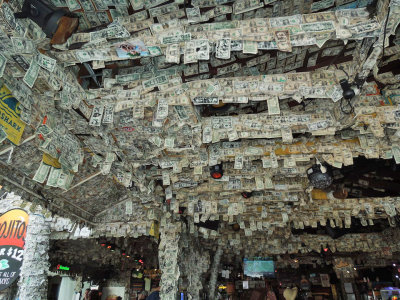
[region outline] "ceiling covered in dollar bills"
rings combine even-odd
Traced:
[[[238,248],[276,254],[307,249],[319,250],[321,243],[332,243],[332,234],[318,235],[313,234],[297,235],[292,231],[320,228],[347,228],[351,232],[335,246],[342,252],[353,247],[352,225],[372,226],[376,220],[390,218],[387,227],[395,226],[399,203],[400,123],[399,94],[400,62],[399,1],[290,0],[194,0],[190,1],[140,0],[52,0],[54,6],[64,8],[79,19],[79,29],[63,44],[52,44],[38,25],[28,18],[16,19],[13,13],[21,10],[22,2],[14,0],[2,3],[0,13],[0,63],[2,111],[0,133],[0,184],[9,189],[19,191],[27,200],[43,204],[54,212],[82,221],[95,229],[95,236],[148,235],[153,223],[165,216],[184,220],[192,233],[209,241],[211,248],[215,239],[229,239],[229,244]],[[334,183],[322,190],[310,182],[306,170],[319,163],[325,166]],[[375,251],[386,242],[383,238],[370,246],[367,234],[365,238],[359,246],[362,251]],[[346,79],[354,94],[350,99],[345,99],[340,81]],[[223,176],[216,180],[209,173],[216,165],[222,168]],[[266,235],[270,238],[268,243],[258,243]],[[253,243],[258,247],[241,247]]]

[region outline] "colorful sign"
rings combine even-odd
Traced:
[[[0,216],[0,291],[5,289],[11,285],[19,276],[23,260],[25,240],[29,217],[25,211],[20,209],[13,209]]]
[[[0,89],[0,123],[7,134],[7,137],[9,141],[16,145],[19,145],[25,126],[25,123],[20,120],[20,110],[19,103],[10,92],[7,87],[3,85]]]

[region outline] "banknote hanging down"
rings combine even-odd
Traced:
[[[131,25],[132,16],[122,17],[104,29],[90,33],[75,33],[68,43],[73,44],[85,42],[100,43],[94,50],[72,50],[53,53],[60,61],[76,62],[120,60],[124,58],[139,58],[145,56],[158,56],[164,53],[167,62],[179,63],[179,58],[182,50],[184,57],[183,64],[188,64],[203,60],[208,60],[210,52],[214,52],[215,46],[215,58],[229,60],[231,55],[231,51],[239,51],[250,54],[257,54],[257,50],[276,50],[292,52],[294,47],[317,45],[319,48],[329,40],[334,39],[359,40],[366,37],[370,38],[379,36],[382,25],[378,20],[370,17],[367,9],[359,9],[341,10],[284,17],[253,19],[189,25],[185,25],[181,20],[170,21],[165,24],[153,23],[154,21],[150,19],[141,20]],[[131,39],[121,43],[105,43],[104,39],[127,38]],[[237,44],[243,45],[239,48],[230,46]],[[143,33],[139,36],[133,33],[138,31]],[[137,36],[133,40],[129,32]],[[206,39],[211,46],[207,45]]]

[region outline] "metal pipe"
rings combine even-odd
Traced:
[[[99,172],[93,174],[79,182],[73,186],[71,187],[67,190],[63,192],[63,194],[77,187],[93,178],[101,174],[101,171],[97,171]]]
[[[15,182],[3,176],[2,175],[2,179],[25,191],[26,192],[35,197],[46,202],[48,201],[43,197],[28,189],[18,183]],[[92,225],[96,225],[96,223],[90,221],[82,217],[70,212],[67,213],[75,217]],[[61,207],[55,204],[51,204],[53,205],[60,209],[61,209]]]
[[[58,197],[62,198],[62,200],[72,206],[73,206],[83,212],[91,216],[94,216],[94,214],[89,212],[82,208],[74,204],[63,197],[62,197],[59,195],[55,196]],[[6,166],[7,166],[4,162],[0,161],[0,164],[2,164]],[[27,178],[31,180],[33,180],[28,177]]]
[[[27,138],[17,146],[20,146],[34,139],[35,137],[35,135],[31,135],[33,136],[30,136]],[[10,146],[0,151],[0,155],[1,155],[11,150],[14,146]]]

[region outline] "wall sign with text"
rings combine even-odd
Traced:
[[[23,261],[25,240],[28,223],[29,219],[29,215],[24,210],[18,209],[12,209],[0,216],[0,291],[8,287],[18,278]]]

